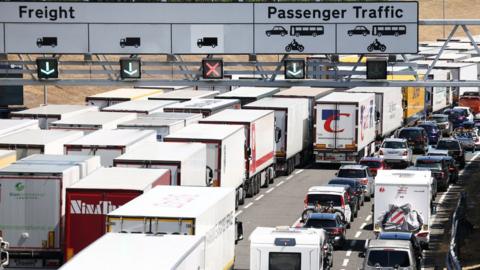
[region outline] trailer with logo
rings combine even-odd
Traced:
[[[68,119],[73,116],[88,112],[94,111],[98,111],[98,107],[93,106],[75,105],[47,105],[43,106],[37,107],[21,111],[11,113],[11,119],[27,119],[38,120],[40,129],[48,129],[51,122]]]
[[[275,148],[273,139],[274,133],[274,111],[268,110],[237,110],[229,109],[208,117],[200,121],[201,124],[216,124],[239,125],[244,127],[246,143],[245,144],[246,149],[245,168],[245,176],[246,180],[245,185],[246,196],[250,197],[259,192],[260,186],[267,187],[273,182],[275,176],[274,167],[274,152]]]
[[[375,147],[375,95],[372,93],[359,93],[335,92],[321,98],[316,101],[316,109],[314,152],[316,163],[355,163],[363,157],[374,153]]]
[[[105,234],[106,215],[122,205],[148,191],[158,185],[170,185],[170,170],[160,169],[106,168],[101,168],[66,189],[65,226],[65,235],[64,252],[65,260],[68,260],[83,249]]]
[[[179,119],[166,119],[155,117],[144,117],[126,122],[118,125],[117,128],[120,129],[126,129],[149,130],[155,130],[156,134],[157,141],[163,141],[164,137],[181,129],[185,127],[185,120]]]
[[[78,166],[80,173],[80,178],[83,178],[95,171],[101,167],[100,157],[96,156],[72,155],[52,155],[38,154],[34,154],[19,160],[15,163],[20,164],[45,165],[61,165]]]
[[[195,124],[186,127],[175,133],[169,135],[163,140],[166,142],[196,142],[206,144],[207,154],[206,160],[207,172],[207,177],[209,181],[208,185],[215,187],[228,187],[236,189],[236,200],[237,204],[243,204],[246,189],[245,182],[245,132],[243,126],[223,125],[199,124]]]
[[[241,230],[237,230],[237,235],[235,235],[236,228],[235,213],[235,190],[230,188],[182,187],[176,186],[157,186],[150,191],[124,205],[107,215],[107,232],[120,232],[138,234],[172,234],[204,236],[206,244],[205,249],[205,269],[219,270],[233,268],[235,242],[241,239],[240,234]]]
[[[160,89],[155,89],[133,88],[121,88],[85,97],[86,103],[90,105],[96,106],[101,109],[119,103],[127,101],[136,100],[144,100],[149,98],[147,97],[157,94],[162,93],[166,90]]]
[[[128,101],[109,106],[102,109],[103,112],[115,112],[132,113],[136,113],[140,115],[147,115],[158,112],[163,112],[163,107],[176,103],[176,101],[158,100],[131,100],[133,101]]]
[[[240,100],[242,106],[261,99],[266,97],[270,97],[276,93],[277,93],[281,90],[279,88],[269,87],[239,87],[231,91],[223,93],[215,97],[217,99],[236,99]]]
[[[124,129],[125,130],[100,130],[89,134],[79,139],[65,144],[65,153],[68,155],[81,155],[100,156],[102,166],[109,167],[113,165],[113,159],[125,153],[129,150],[139,145],[144,142],[156,142],[156,135],[154,131],[144,130],[145,131]]]
[[[180,89],[182,90],[177,90],[151,96],[147,99],[152,100],[157,100],[174,101],[181,102],[188,101],[196,99],[209,98],[213,98],[220,93],[217,91],[202,90],[186,89]]]
[[[39,129],[39,124],[38,120],[20,119],[0,119],[0,137],[21,131],[25,130],[34,129]]]
[[[149,142],[142,144],[128,152],[114,159],[114,166],[118,167],[141,168],[164,169],[169,169],[171,176],[171,180],[170,185],[195,186],[208,186],[212,180],[210,175],[206,175],[207,162],[206,159],[206,145],[202,143],[193,143],[157,142],[153,143]]]
[[[156,235],[113,233],[108,233],[86,248],[60,268],[60,270],[103,270],[107,269],[124,270],[151,270],[153,265],[156,269],[197,270],[205,270],[205,237],[178,235]]]
[[[65,144],[80,138],[83,136],[83,132],[77,131],[49,130],[26,130],[0,137],[0,149],[7,150],[15,150],[17,155],[17,160],[33,154],[52,154],[59,155],[64,154],[64,144]]]
[[[80,180],[79,170],[77,166],[63,165],[47,165],[13,164],[0,170],[0,195],[1,199],[0,208],[1,223],[0,230],[4,239],[10,243],[10,267],[38,268],[51,267],[59,267],[62,262],[62,237],[63,233],[62,218],[65,212],[65,189]]]
[[[273,138],[275,142],[275,171],[279,174],[289,175],[294,170],[296,166],[301,164],[302,161],[307,155],[308,148],[304,148],[304,142],[308,135],[304,128],[308,122],[308,116],[309,104],[307,99],[273,98],[265,98],[245,105],[243,109],[269,110],[273,110],[275,119],[275,132]]]
[[[164,112],[197,113],[201,113],[205,117],[209,116],[220,111],[227,109],[239,109],[241,106],[240,101],[236,99],[194,99],[192,100],[167,106],[164,108]]]
[[[69,119],[55,121],[50,124],[50,129],[65,130],[79,130],[83,131],[88,134],[97,130],[116,129],[118,124],[128,121],[133,120],[137,118],[137,113],[107,112],[87,112],[82,114],[68,118]]]

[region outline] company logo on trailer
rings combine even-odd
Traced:
[[[335,110],[325,109],[327,110],[322,110],[322,120],[325,120],[324,124],[324,128],[327,132],[334,133],[339,133],[344,131],[344,129],[334,129],[336,128],[331,126],[333,121],[337,121],[339,120],[341,116],[347,117],[351,117],[349,113],[342,113],[341,114],[339,110]]]
[[[105,215],[119,207],[118,205],[112,205],[114,204],[110,201],[99,201],[98,204],[89,204],[85,203],[80,200],[71,200],[71,205],[70,210],[71,214],[98,215]]]
[[[24,184],[21,182],[19,182],[15,184],[15,188],[17,192],[20,192],[24,190],[25,188]]]

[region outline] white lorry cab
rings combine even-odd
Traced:
[[[430,238],[432,204],[431,203],[431,176],[430,172],[424,171],[402,170],[380,170],[377,175],[375,181],[374,219],[374,233],[378,234],[383,231],[398,231],[414,233],[419,240],[424,245],[428,245]]]
[[[250,270],[288,269],[291,270],[317,270],[330,269],[333,263],[333,255],[331,246],[328,240],[328,234],[322,229],[314,229],[312,228],[304,229],[284,227],[271,228],[265,227],[257,227],[250,236]]]

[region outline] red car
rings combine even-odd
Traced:
[[[359,164],[362,165],[368,166],[373,176],[376,176],[378,170],[386,169],[390,169],[390,168],[384,160],[383,158],[377,157],[365,157],[360,160]]]

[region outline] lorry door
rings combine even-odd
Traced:
[[[274,137],[275,141],[275,152],[277,157],[286,157],[286,151],[287,151],[286,147],[287,125],[287,116],[286,111],[280,110],[275,110],[274,114],[275,116],[275,133]]]
[[[61,196],[62,190],[60,180],[55,178],[29,179],[18,177],[7,177],[0,178],[0,230],[5,241],[10,242],[10,248],[48,249],[56,249],[60,248],[60,240]]]
[[[210,173],[213,176],[210,181],[209,181],[211,185],[215,187],[219,187],[221,183],[220,184],[221,179],[220,162],[221,151],[220,146],[218,143],[208,143],[206,144],[207,148],[207,178],[211,179],[209,178]]]
[[[324,144],[326,149],[344,149],[350,147],[356,143],[356,124],[357,113],[355,104],[319,104],[317,111],[316,144]]]

